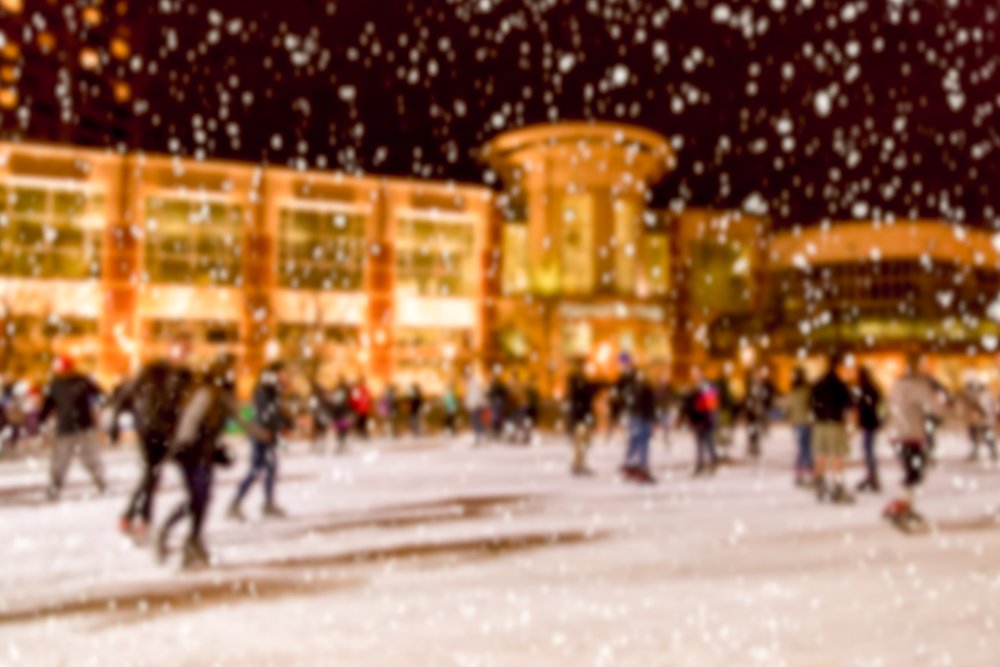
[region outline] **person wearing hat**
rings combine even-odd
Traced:
[[[51,465],[51,479],[47,495],[52,501],[58,498],[68,469],[74,455],[78,451],[83,464],[91,476],[99,492],[103,494],[106,488],[103,467],[100,455],[95,409],[105,395],[90,377],[76,371],[73,359],[67,356],[59,356],[53,366],[54,376],[44,391],[44,400],[40,414],[40,423],[47,421],[51,416],[55,416],[55,435],[53,443]]]

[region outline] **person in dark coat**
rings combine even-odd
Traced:
[[[859,370],[856,398],[859,425],[862,433],[862,442],[867,475],[858,487],[858,491],[866,491],[879,492],[881,488],[878,470],[875,448],[876,435],[882,421],[878,411],[882,398],[881,393],[875,384],[867,368],[862,366]]]
[[[253,484],[260,476],[264,477],[265,501],[262,512],[264,516],[280,517],[286,514],[274,503],[274,490],[277,473],[277,442],[280,434],[291,429],[293,425],[292,415],[284,404],[284,395],[289,385],[289,377],[282,362],[274,362],[263,370],[253,393],[254,423],[266,432],[269,437],[265,439],[250,438],[252,456],[250,469],[238,488],[228,512],[230,518],[242,521],[244,517],[240,507],[242,500]]]
[[[627,416],[629,441],[623,471],[628,478],[643,483],[654,483],[655,479],[649,471],[649,446],[657,416],[657,409],[655,391],[644,374],[637,371],[630,374],[628,384],[621,385],[624,412]]]
[[[713,471],[718,463],[718,456],[715,443],[715,433],[718,423],[718,416],[720,405],[720,393],[715,384],[706,380],[700,368],[694,366],[691,370],[691,385],[683,400],[680,417],[680,421],[689,425],[694,432],[696,443],[696,466],[694,470],[695,475]]]
[[[185,518],[190,518],[190,531],[183,549],[183,565],[187,567],[208,565],[209,556],[202,540],[202,531],[211,496],[214,464],[228,464],[230,458],[219,442],[228,421],[232,420],[241,426],[252,439],[267,440],[271,435],[256,424],[242,420],[235,397],[235,358],[230,355],[222,355],[210,367],[193,389],[183,408],[170,446],[169,455],[177,462],[182,474],[187,497],[171,514],[159,532],[156,544],[158,558],[162,561],[168,556],[170,532],[175,525]]]
[[[416,437],[421,434],[421,412],[423,408],[424,400],[420,387],[417,383],[413,383],[410,388],[407,395],[408,409],[410,430],[412,436]]]
[[[836,502],[851,502],[852,498],[845,489],[843,477],[845,459],[849,452],[849,442],[845,424],[846,414],[854,405],[848,386],[838,375],[839,357],[830,356],[827,374],[811,388],[810,407],[815,420],[812,437],[812,443],[815,455],[816,486],[818,500],[823,501],[828,498]]]
[[[103,467],[99,452],[100,444],[96,427],[95,411],[98,403],[103,399],[105,393],[87,376],[75,371],[72,358],[60,357],[55,364],[55,376],[46,388],[44,401],[40,414],[40,423],[44,423],[50,416],[55,415],[56,425],[51,464],[51,480],[47,496],[52,500],[57,499],[73,456],[79,450],[82,462],[90,474],[99,492],[103,493],[106,488]]]
[[[568,429],[574,445],[574,456],[571,468],[572,475],[588,476],[593,473],[587,465],[586,458],[591,442],[596,423],[594,408],[595,399],[603,387],[600,383],[592,381],[585,375],[582,363],[576,363],[567,380],[566,392],[567,404],[566,408]]]
[[[193,374],[185,365],[189,347],[182,344],[176,347],[171,359],[154,361],[148,364],[130,381],[121,386],[112,399],[111,441],[116,443],[119,438],[119,421],[122,413],[131,413],[142,456],[143,471],[140,481],[132,495],[120,520],[120,529],[138,539],[143,538],[151,524],[154,498],[164,460],[182,407],[194,381]]]

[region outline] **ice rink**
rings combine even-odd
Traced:
[[[847,506],[818,505],[811,495],[792,486],[790,432],[775,428],[759,463],[745,463],[738,438],[736,464],[707,479],[690,477],[693,443],[687,434],[674,434],[669,448],[656,439],[652,459],[661,483],[651,487],[623,483],[616,474],[623,445],[601,441],[592,452],[596,477],[569,477],[569,445],[554,435],[531,447],[492,445],[474,448],[467,438],[382,441],[353,445],[345,456],[316,456],[297,443],[282,455],[279,499],[290,517],[261,522],[259,486],[243,506],[251,521],[239,525],[223,518],[248,453],[239,447],[239,462],[219,476],[206,538],[218,564],[202,572],[180,572],[176,554],[166,567],[116,531],[117,518],[137,475],[135,451],[108,451],[111,491],[98,499],[78,463],[60,503],[45,502],[46,461],[29,459],[0,462],[0,665],[232,665],[455,666],[583,666],[996,667],[1000,661],[1000,526],[994,513],[1000,500],[1000,470],[964,461],[965,442],[957,435],[946,438],[920,505],[936,526],[929,536],[904,536],[879,518],[901,475],[887,447],[883,452],[883,493]],[[179,481],[171,469],[156,508],[160,518],[180,499]]]

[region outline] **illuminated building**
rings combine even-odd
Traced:
[[[770,242],[766,275],[763,280],[763,316],[756,322],[756,332],[767,342],[768,354],[786,377],[790,368],[801,360],[818,367],[816,356],[834,350],[849,352],[871,366],[884,382],[901,371],[905,351],[918,351],[932,355],[942,381],[958,386],[965,367],[995,368],[992,359],[1000,338],[998,294],[1000,290],[1000,257],[990,232],[941,222],[900,220],[893,222],[845,222],[777,233]]]
[[[194,337],[196,355],[203,359],[224,350],[239,354],[246,379],[272,355],[296,359],[325,381],[365,374],[377,382],[418,380],[433,392],[482,346],[481,316],[484,246],[494,194],[486,188],[264,168],[232,163],[194,161],[22,144],[0,146],[0,301],[5,328],[3,362],[8,372],[42,375],[53,353],[71,353],[107,382],[113,382],[150,357],[165,355],[178,334]]]
[[[666,139],[657,133],[633,127],[595,123],[567,123],[554,126],[539,126],[502,134],[484,148],[484,158],[498,174],[505,188],[498,204],[504,216],[498,236],[503,256],[499,294],[493,297],[489,313],[491,335],[486,356],[521,371],[546,388],[556,388],[569,360],[588,359],[609,375],[620,352],[629,353],[641,363],[670,363],[670,330],[667,305],[670,286],[670,239],[661,218],[645,210],[649,189],[673,166],[675,159]]]

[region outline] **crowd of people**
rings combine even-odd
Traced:
[[[160,559],[169,557],[171,529],[186,518],[190,528],[182,550],[184,566],[204,565],[210,561],[202,536],[216,466],[234,461],[222,437],[231,423],[246,435],[250,445],[250,465],[229,503],[227,517],[243,522],[243,500],[257,480],[263,480],[263,517],[283,517],[275,495],[280,440],[297,431],[301,416],[308,416],[314,450],[327,451],[331,435],[336,437],[336,452],[343,452],[351,435],[363,440],[379,429],[387,437],[398,436],[403,423],[412,436],[420,436],[431,411],[447,435],[457,434],[467,420],[475,442],[531,443],[547,408],[534,384],[508,379],[496,368],[487,382],[470,367],[461,386],[450,384],[436,400],[428,401],[416,383],[399,392],[391,383],[376,400],[362,377],[352,384],[341,378],[329,389],[309,377],[306,398],[297,405],[293,371],[279,360],[266,366],[257,378],[248,412],[236,398],[234,357],[224,354],[205,367],[193,368],[189,342],[180,339],[167,359],[150,362],[108,395],[66,356],[55,360],[52,379],[41,393],[35,423],[54,422],[48,497],[58,499],[71,459],[78,455],[100,494],[107,488],[100,452],[102,430],[96,407],[102,405],[108,414],[107,431],[111,443],[118,443],[124,414],[128,414],[141,454],[142,474],[120,517],[120,530],[142,542],[150,536],[156,491],[164,466],[175,463],[184,482],[185,500],[172,510],[152,540]],[[901,495],[886,507],[886,516],[898,521],[920,518],[913,506],[914,490],[922,483],[933,456],[935,427],[947,418],[967,422],[972,458],[985,446],[996,461],[996,427],[1000,406],[986,385],[971,375],[962,391],[952,395],[936,382],[917,356],[908,359],[906,373],[883,393],[868,370],[832,356],[823,375],[810,384],[803,369],[794,369],[790,390],[781,397],[763,366],[749,373],[738,402],[724,381],[708,379],[699,367],[689,369],[686,386],[675,387],[669,375],[638,368],[628,355],[621,355],[617,380],[596,380],[583,361],[573,366],[558,402],[550,402],[550,425],[564,424],[573,446],[570,469],[574,476],[591,476],[587,455],[600,425],[605,423],[610,437],[624,433],[623,478],[639,484],[655,484],[650,461],[650,442],[658,430],[668,442],[672,430],[690,429],[695,443],[693,475],[710,474],[732,458],[730,433],[737,418],[745,425],[747,459],[760,458],[772,419],[780,412],[793,430],[796,448],[793,466],[795,484],[814,491],[820,502],[849,503],[857,492],[879,492],[882,487],[876,451],[876,433],[883,429],[898,452],[904,473]],[[844,473],[851,440],[849,422],[857,424],[866,474],[855,489],[848,488]],[[4,409],[4,443],[15,442],[11,430],[24,428],[25,416],[15,419],[9,404]]]

